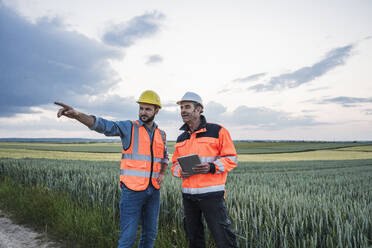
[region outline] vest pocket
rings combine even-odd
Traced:
[[[210,155],[211,156],[213,156],[218,153],[218,144],[216,139],[204,138],[199,138],[198,140],[197,138],[198,147],[199,151],[202,151],[202,153],[206,153]]]
[[[144,169],[148,166],[147,165],[145,161],[134,161],[128,160],[126,163],[126,164],[128,168],[128,169],[132,169],[133,170],[137,168],[138,169]]]
[[[186,154],[190,153],[191,152],[186,150],[187,145],[186,147],[186,142],[181,142],[183,143],[176,143],[175,146],[175,150],[177,150],[179,154],[183,154],[181,156],[185,155]]]
[[[157,143],[156,141],[155,146],[154,153],[157,157],[162,158],[164,157],[164,147],[162,143]]]

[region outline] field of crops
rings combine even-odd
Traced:
[[[371,143],[355,143],[351,142],[347,143],[337,142],[235,142],[236,149],[239,156],[239,161],[253,161],[257,162],[264,161],[286,161],[309,160],[332,160],[355,159],[372,159],[372,147]],[[64,143],[60,144],[56,143],[34,142],[35,143],[19,142],[0,142],[0,158],[36,158],[59,159],[84,160],[95,161],[119,161],[121,157],[120,153],[122,148],[120,143],[90,143],[68,144]],[[174,142],[168,142],[168,150],[171,155],[174,150]]]
[[[226,202],[234,229],[237,234],[240,247],[368,247],[372,245],[372,144],[343,143],[299,143],[297,147],[288,143],[256,143],[237,143],[237,151],[246,151],[239,154],[239,166],[229,174],[226,192]],[[0,207],[10,209],[17,207],[10,202],[16,197],[19,204],[30,187],[45,189],[50,194],[56,193],[56,209],[62,213],[61,220],[64,226],[58,226],[58,215],[53,217],[52,223],[40,223],[68,233],[69,228],[72,233],[58,236],[68,239],[78,247],[115,247],[119,229],[118,218],[118,204],[120,193],[118,185],[119,163],[120,156],[111,152],[117,145],[108,143],[106,153],[93,153],[94,149],[107,144],[80,144],[69,145],[24,143],[0,143],[0,198],[8,200],[0,203]],[[180,181],[168,173],[161,190],[162,199],[159,232],[155,247],[187,247],[183,231]],[[94,161],[94,156],[103,157],[108,154],[118,156],[106,161]],[[50,209],[41,204],[45,216]],[[53,154],[59,154],[57,159],[46,159]],[[207,247],[213,247],[213,241],[209,238]],[[36,200],[32,200],[33,204],[40,206]],[[41,212],[37,218],[45,218]],[[30,209],[22,212],[34,212]],[[262,154],[255,154],[261,150]],[[38,156],[31,155],[38,152]]]

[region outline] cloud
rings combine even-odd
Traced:
[[[27,21],[23,18],[0,2],[0,52],[1,56],[0,65],[0,116],[12,116],[18,113],[29,113],[33,112],[30,107],[43,105],[51,103],[58,99],[78,99],[81,94],[96,95],[104,93],[118,82],[118,76],[111,68],[108,60],[122,58],[122,53],[117,50],[72,31],[66,31],[61,20],[57,18],[51,19],[44,18],[40,19],[34,24]]]
[[[251,75],[241,78],[237,78],[226,84],[224,85],[222,89],[217,92],[219,94],[226,94],[236,92],[240,92],[246,89],[242,89],[241,85],[245,83],[255,81],[267,75],[267,73],[258,73],[256,74]]]
[[[216,119],[217,120],[225,113],[227,112],[227,108],[221,104],[212,101],[205,105],[205,110],[206,114],[212,118]]]
[[[232,87],[228,87],[224,88],[218,91],[217,93],[220,94],[225,94],[232,93],[235,89],[233,91]]]
[[[326,54],[325,58],[311,66],[307,66],[290,73],[281,74],[281,75],[273,77],[265,84],[259,84],[252,86],[247,89],[252,90],[257,92],[279,90],[290,88],[294,88],[311,81],[325,74],[336,67],[340,66],[345,64],[346,59],[350,57],[351,50],[353,49],[354,45],[348,45],[346,46],[340,47],[332,50]]]
[[[73,104],[72,108],[73,107],[86,112],[93,115],[102,116],[108,116],[116,120],[121,120],[137,118],[138,116],[138,105],[134,97],[122,97],[118,95],[111,95],[98,95],[94,96],[86,95],[81,95],[77,96],[71,104]]]
[[[339,104],[345,107],[354,107],[362,103],[372,103],[372,97],[368,98],[349,97],[343,96],[339,96],[341,97],[328,98],[324,99],[320,102],[318,103],[323,104],[334,103]]]
[[[328,89],[331,87],[319,87],[317,88],[310,89],[307,91],[312,92],[319,91]]]
[[[114,46],[124,47],[128,47],[134,44],[137,40],[148,37],[152,36],[158,32],[160,28],[161,22],[165,17],[165,15],[157,11],[152,11],[154,12],[144,14],[140,16],[137,16],[126,22],[114,25],[105,32],[103,36],[103,41],[107,44]]]
[[[179,107],[179,105],[174,102],[170,101],[166,102],[161,104],[163,105],[161,106],[166,107]]]
[[[233,111],[231,120],[236,124],[245,125],[252,125],[258,127],[277,129],[296,126],[310,126],[319,125],[320,123],[315,122],[311,116],[294,117],[288,113],[274,110],[267,108],[262,107],[260,108],[253,108],[245,106],[240,106]]]
[[[208,121],[220,123],[224,119],[224,123],[233,125],[242,126],[250,126],[255,128],[276,129],[280,129],[289,127],[302,126],[312,126],[326,124],[315,121],[313,117],[308,115],[296,117],[286,112],[278,111],[271,109],[263,107],[248,107],[243,105],[239,106],[232,112],[228,112],[225,106],[215,102],[211,102],[206,105],[205,110],[206,116]]]
[[[367,115],[372,115],[372,109],[367,109],[363,112]]]
[[[257,80],[262,77],[266,75],[268,73],[259,73],[257,74],[249,75],[249,76],[241,78],[234,79],[233,82],[238,82],[240,83],[253,81]]]
[[[148,56],[146,63],[147,65],[151,65],[155,64],[160,63],[164,60],[163,59],[160,55],[155,55],[157,54]]]

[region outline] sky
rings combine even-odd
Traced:
[[[175,140],[181,132],[182,121],[177,103],[188,90],[202,96],[206,121],[222,124],[228,130],[234,140],[322,140],[326,141],[361,140],[372,140],[372,78],[371,74],[372,44],[372,0],[337,0],[324,1],[284,0],[280,1],[210,0],[201,1],[149,0],[109,0],[105,1],[91,0],[0,0],[0,138],[105,138],[105,136],[90,130],[75,120],[55,117],[59,108],[52,102],[57,101],[65,103],[82,112],[112,120],[134,120],[138,118],[138,105],[136,101],[144,90],[154,90],[159,94],[163,107],[156,117],[156,123],[167,132],[168,140]]]

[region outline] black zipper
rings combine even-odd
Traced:
[[[155,186],[152,183],[152,182],[151,178],[152,180],[153,168],[153,162],[154,158],[153,153],[153,144],[155,133],[155,128],[154,131],[152,135],[151,143],[150,147],[151,155],[151,166],[150,177],[149,179],[152,186]]]

